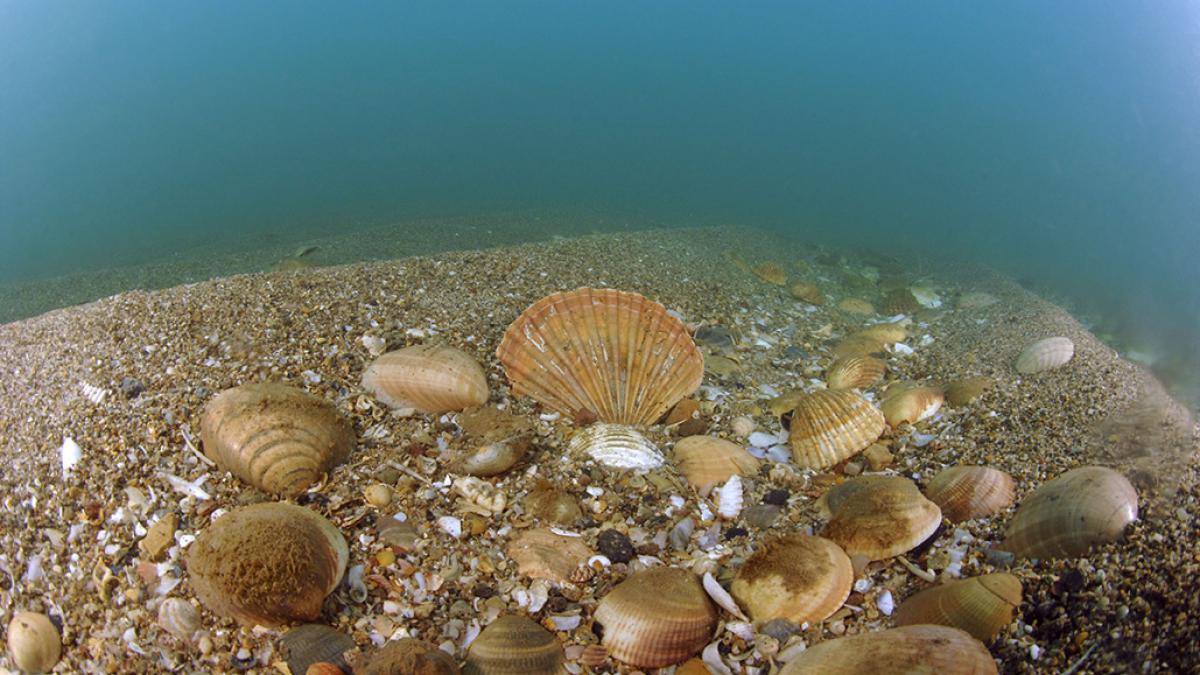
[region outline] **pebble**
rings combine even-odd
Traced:
[[[148,530],[146,535],[141,541],[139,545],[143,553],[149,560],[156,561],[160,559],[174,542],[174,534],[178,526],[178,515],[172,512],[164,516],[152,526]]]
[[[124,377],[120,383],[120,389],[125,396],[130,399],[135,398],[145,391],[145,387],[139,379],[131,377]]]
[[[607,529],[599,533],[597,544],[597,549],[614,563],[627,563],[634,557],[635,553],[634,547],[627,536],[613,529]]]
[[[985,549],[985,562],[990,565],[999,568],[1006,569],[1014,562],[1014,555],[1012,552],[991,548]]]
[[[863,455],[866,460],[871,471],[880,471],[891,465],[894,459],[893,455],[886,446],[879,444],[873,444],[864,451]]]
[[[760,529],[765,529],[771,526],[781,513],[781,507],[774,504],[759,504],[748,507],[742,514],[745,521],[750,527]]]
[[[779,506],[785,506],[790,496],[790,492],[785,489],[771,489],[763,497],[763,503]]]

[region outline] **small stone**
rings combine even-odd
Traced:
[[[1084,576],[1078,569],[1071,569],[1062,575],[1057,585],[1059,592],[1076,593],[1083,589],[1085,582]]]
[[[785,506],[790,496],[790,492],[785,489],[772,489],[765,494],[763,498],[763,503],[779,506]]]
[[[854,461],[846,463],[843,468],[843,473],[848,476],[856,476],[862,473],[863,466],[860,462]]]
[[[740,527],[733,527],[726,530],[723,537],[728,540],[747,535],[748,531],[744,528]]]
[[[391,488],[387,484],[380,483],[369,486],[364,492],[365,500],[372,506],[379,508],[386,507],[392,500],[393,493]]]
[[[880,471],[891,465],[894,459],[893,455],[886,446],[879,444],[873,444],[864,451],[863,455],[866,460],[871,471]]]
[[[631,542],[627,536],[613,529],[601,531],[598,537],[597,544],[599,551],[614,563],[627,563],[634,557],[635,551]]]
[[[381,483],[391,486],[396,484],[400,477],[400,472],[393,468],[389,467],[386,467],[378,472],[378,478]]]
[[[785,644],[791,636],[800,633],[800,627],[787,619],[777,618],[766,622],[759,631]]]
[[[121,391],[127,398],[131,399],[136,397],[145,391],[145,387],[139,379],[131,377],[126,377],[121,380],[120,387]]]
[[[985,562],[988,564],[998,568],[1005,569],[1013,564],[1014,556],[1012,552],[991,548],[985,550]]]
[[[144,555],[150,560],[159,560],[174,542],[174,534],[178,526],[178,515],[172,512],[166,515],[149,528],[146,535],[141,541],[139,545]]]
[[[475,585],[472,590],[473,596],[486,599],[496,595],[496,589],[489,585],[480,583]]]
[[[770,527],[775,521],[781,513],[781,507],[774,504],[758,504],[748,507],[742,514],[746,522],[750,527],[758,529],[765,529]]]

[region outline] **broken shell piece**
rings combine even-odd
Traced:
[[[941,513],[937,505],[925,498],[911,480],[896,476],[859,476],[832,488],[823,498],[832,517],[821,534],[837,543],[850,556],[861,554],[872,560],[883,560],[903,553],[915,547],[936,532],[941,522]]]
[[[884,417],[870,402],[849,391],[821,390],[801,397],[795,408],[790,424],[790,439],[795,463],[801,467],[818,469],[831,466],[858,453],[879,438],[885,427]]]
[[[747,621],[748,617],[743,612],[734,599],[717,581],[711,572],[705,572],[702,579],[702,586],[711,599],[719,606],[743,621]]]
[[[522,532],[514,538],[507,548],[507,554],[518,566],[519,573],[528,577],[546,579],[560,583],[567,582],[572,572],[585,563],[593,553],[579,538],[559,535],[548,529],[531,529]]]
[[[600,602],[593,617],[605,628],[602,643],[614,658],[630,665],[643,668],[657,668],[679,663],[700,652],[711,637],[716,627],[717,613],[695,574],[683,569],[671,567],[656,567],[635,574],[613,588]]]
[[[1003,628],[1011,623],[1022,598],[1022,584],[1015,576],[1005,573],[995,573],[945,583],[920,591],[903,602],[896,613],[895,622],[897,626],[924,624],[939,624],[963,630],[986,644],[990,643]]]
[[[411,346],[384,354],[372,362],[365,370],[362,379],[362,386],[389,407],[397,409],[411,408],[423,413],[434,414],[460,410],[485,403],[489,395],[486,377],[479,363],[470,355],[458,349],[441,344]]]
[[[886,371],[886,361],[870,356],[848,356],[836,360],[829,368],[826,373],[827,384],[830,389],[865,389],[879,382],[883,377]]]
[[[760,462],[739,445],[722,439],[710,436],[689,436],[678,441],[673,450],[674,464],[693,488],[700,490],[706,486],[724,482],[734,475],[751,475],[757,472]]]
[[[417,639],[404,638],[390,641],[377,651],[372,652],[356,660],[353,671],[354,675],[457,675],[461,672],[454,658],[434,645]]]
[[[1022,351],[1018,357],[1015,366],[1018,373],[1025,374],[1032,374],[1061,367],[1071,360],[1074,354],[1074,343],[1067,337],[1052,337],[1035,342]]]
[[[744,563],[733,580],[731,591],[740,604],[744,606],[755,622],[761,623],[780,618],[799,624],[823,621],[839,609],[851,592],[854,576],[850,558],[835,543],[822,537],[794,534],[765,541]]]
[[[189,641],[200,627],[199,615],[194,606],[189,602],[180,598],[167,598],[161,604],[158,611],[158,624],[169,633],[182,640]]]
[[[469,647],[463,671],[464,675],[558,675],[565,659],[563,647],[554,634],[527,617],[506,614],[486,627]]]
[[[1023,500],[1008,527],[1003,547],[1019,556],[1029,558],[1055,558],[1083,556],[1095,544],[1115,541],[1121,537],[1126,527],[1138,517],[1137,493],[1125,477],[1110,468],[1089,466],[1071,470],[1044,484]]]
[[[649,471],[662,465],[665,458],[651,442],[631,427],[618,424],[597,423],[577,432],[568,443],[568,452],[588,456],[607,467],[643,472]]]
[[[881,410],[888,424],[894,428],[903,423],[915,424],[931,417],[939,410],[944,400],[943,392],[939,388],[924,386],[909,382],[895,384],[888,388],[881,403]]]
[[[914,675],[997,675],[997,667],[986,647],[964,631],[944,626],[917,625],[859,634],[826,641],[809,648],[787,663],[778,675],[844,675],[874,673],[902,673]]]
[[[926,496],[938,505],[945,517],[955,523],[989,516],[1008,508],[1015,500],[1015,483],[1007,473],[990,467],[978,466],[954,466],[939,472],[930,482],[926,489]]]
[[[20,670],[31,673],[49,672],[61,659],[62,641],[58,629],[45,614],[28,611],[18,611],[9,623],[5,638],[12,661]]]
[[[718,507],[717,512],[723,519],[732,520],[736,518],[743,506],[743,485],[740,476],[734,475],[717,491]]]

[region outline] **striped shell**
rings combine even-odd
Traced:
[[[886,344],[876,336],[870,335],[852,334],[844,337],[833,346],[832,353],[837,358],[842,358],[856,356],[865,356],[886,352]]]
[[[512,384],[514,394],[528,396],[573,419],[639,425],[651,425],[681,399],[697,390],[704,374],[704,359],[683,324],[661,305],[635,293],[614,290],[581,288],[575,291],[550,295],[533,304],[509,326],[498,348],[498,356]]]
[[[885,425],[883,415],[866,400],[850,391],[822,390],[802,397],[797,404],[790,423],[790,440],[793,450],[793,461],[801,467],[817,469],[832,466],[861,451],[880,437]]]
[[[292,387],[276,383],[245,384],[225,391],[206,404],[200,424],[205,454],[224,470],[228,470],[242,480],[269,493],[289,497],[299,494],[338,464],[346,459],[354,445],[354,428],[330,403]]]
[[[888,424],[894,428],[903,423],[915,424],[931,417],[939,410],[944,400],[944,395],[941,389],[935,387],[921,386],[914,383],[898,383],[888,388],[880,404],[880,408]]]
[[[1015,499],[1015,485],[1011,476],[1000,470],[983,466],[954,466],[939,472],[930,482],[925,491],[927,497],[938,505],[945,517],[955,523],[990,516],[1009,507]]]
[[[1011,623],[1022,598],[1022,584],[1018,578],[1008,573],[995,573],[945,583],[918,592],[901,603],[894,617],[896,626],[935,624],[961,629],[986,644],[991,642],[1002,629]]]
[[[850,593],[854,579],[851,561],[844,551],[830,540],[815,536],[793,534],[764,542],[745,562],[738,571],[731,585],[731,594],[756,623],[766,622],[778,618],[784,618],[796,624],[821,622],[841,607]]]
[[[922,307],[913,293],[907,288],[898,288],[891,291],[885,295],[882,305],[885,314],[910,314],[917,311]]]
[[[830,389],[865,389],[879,382],[883,377],[887,369],[886,362],[880,359],[868,356],[848,356],[836,360],[828,369],[826,373],[827,384]]]
[[[286,663],[291,673],[306,673],[308,669],[314,665],[322,663],[334,665],[348,672],[352,672],[343,654],[355,648],[355,642],[351,636],[323,624],[315,623],[301,625],[284,632],[279,641],[286,657]],[[354,670],[357,675],[364,675],[364,671]]]
[[[961,406],[971,402],[992,387],[994,383],[990,377],[978,376],[956,380],[946,384],[945,393],[946,402],[953,406]]]
[[[854,675],[895,673],[909,675],[996,675],[998,671],[995,662],[985,646],[966,632],[945,626],[917,625],[859,634],[826,641],[809,648],[790,661],[779,671],[779,675]]]
[[[180,598],[167,598],[160,604],[157,615],[158,624],[170,634],[182,640],[190,640],[200,627],[199,615],[195,607],[188,601]]]
[[[1118,540],[1127,526],[1138,517],[1137,493],[1125,477],[1111,468],[1088,466],[1071,470],[1044,484],[1023,500],[1007,529],[1004,548],[1024,558],[1056,558],[1084,556],[1093,544]]]
[[[1074,343],[1067,337],[1051,337],[1033,343],[1020,353],[1015,364],[1017,371],[1022,374],[1032,374],[1061,367],[1071,360],[1074,354]]]
[[[684,476],[692,487],[699,490],[706,486],[726,482],[732,475],[751,475],[757,472],[760,462],[739,445],[717,437],[697,435],[680,439],[674,447],[673,456],[675,466]]]
[[[467,652],[466,662],[463,671],[464,675],[555,675],[561,672],[565,657],[563,646],[555,635],[528,617],[516,615],[505,615],[488,625],[471,644]]]
[[[679,663],[700,652],[712,637],[717,621],[717,612],[696,575],[687,570],[671,567],[654,567],[635,574],[613,588],[600,602],[593,616],[604,628],[602,643],[616,660],[641,668],[657,668]]]
[[[362,374],[362,387],[391,408],[412,408],[427,415],[461,410],[486,403],[489,395],[486,377],[479,363],[470,355],[456,348],[440,344],[412,346],[386,353],[373,361]]]
[[[22,671],[30,673],[49,672],[60,660],[62,651],[62,640],[58,629],[46,614],[29,611],[17,611],[8,626],[5,638],[13,664]]]
[[[363,657],[354,666],[353,675],[406,675],[410,673],[417,675],[458,675],[460,671],[455,658],[431,643],[411,638],[388,641],[382,648]]]
[[[603,465],[614,468],[633,470],[639,472],[648,471],[662,465],[665,459],[660,451],[640,433],[628,426],[617,424],[596,423],[575,433],[568,442],[567,448],[569,453],[588,456]]]
[[[910,479],[897,476],[859,476],[833,488],[823,497],[831,517],[821,535],[837,543],[850,556],[860,555],[869,560],[881,560],[902,554],[917,546],[936,532],[941,522],[941,512],[937,505],[925,498]]]

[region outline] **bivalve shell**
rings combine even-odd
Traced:
[[[826,641],[811,647],[789,662],[780,670],[779,675],[860,675],[892,673],[911,675],[996,675],[998,671],[994,661],[985,646],[966,632],[950,627],[931,625],[917,625],[860,634]]]
[[[1018,357],[1015,366],[1017,371],[1022,374],[1032,374],[1061,367],[1070,361],[1074,354],[1074,343],[1067,337],[1052,337],[1035,342],[1022,351]]]
[[[696,435],[681,439],[675,444],[673,452],[674,464],[693,488],[700,490],[706,486],[723,483],[734,475],[752,475],[757,472],[760,462],[741,446],[726,440],[711,436]]]
[[[679,663],[699,653],[709,641],[716,627],[717,612],[696,575],[684,569],[669,567],[656,567],[635,574],[613,588],[600,602],[593,617],[604,627],[603,643],[613,657],[629,665],[641,668],[657,668]]]
[[[1108,467],[1088,466],[1071,470],[1042,485],[1021,503],[1007,530],[1003,547],[1019,556],[1031,558],[1051,558],[1084,556],[1092,545],[1115,541],[1120,538],[1126,527],[1136,519],[1138,511],[1136,491],[1124,476]]]
[[[919,385],[915,383],[897,383],[888,388],[880,404],[881,410],[888,424],[894,428],[903,423],[915,424],[935,415],[944,401],[944,394],[940,388]]]
[[[837,390],[823,390],[801,397],[796,406],[790,422],[790,440],[793,450],[793,461],[801,467],[817,469],[829,467],[861,451],[879,438],[885,427],[884,417],[870,402],[852,392]]]
[[[160,604],[158,612],[158,624],[169,633],[182,640],[189,641],[200,627],[199,615],[195,607],[188,601],[180,598],[167,598]]]
[[[763,623],[779,617],[797,624],[819,622],[829,617],[841,607],[850,593],[854,579],[851,561],[844,551],[830,540],[816,536],[794,534],[766,541],[749,557],[738,571],[731,585],[732,595],[755,622]]]
[[[805,282],[796,282],[790,287],[789,291],[793,297],[809,304],[819,306],[824,304],[824,296],[819,287],[813,284]]]
[[[990,643],[1003,628],[1011,623],[1022,598],[1022,584],[1018,578],[1008,573],[995,573],[945,583],[920,591],[901,603],[895,614],[896,626],[931,624],[948,626],[966,631],[985,644]]]
[[[874,385],[883,378],[887,368],[886,362],[880,359],[868,356],[850,356],[837,359],[826,371],[827,384],[830,389],[865,389]]]
[[[868,356],[874,354],[881,354],[886,352],[886,344],[876,336],[856,334],[846,336],[836,343],[832,349],[832,354],[837,358],[843,358],[857,356]]]
[[[20,670],[31,673],[49,672],[61,658],[62,644],[61,637],[57,628],[45,614],[28,611],[18,611],[9,623],[6,638],[8,650],[13,662]]]
[[[770,284],[778,286],[783,286],[787,284],[788,274],[785,268],[777,263],[773,262],[764,262],[752,268],[753,274],[763,281]]]
[[[505,615],[488,625],[469,647],[463,671],[465,675],[552,675],[560,672],[565,659],[564,649],[554,634],[527,617],[515,615]]]
[[[941,522],[941,512],[937,505],[925,498],[911,480],[896,476],[859,476],[833,488],[823,497],[831,517],[822,534],[836,543],[850,556],[860,555],[870,560],[883,560],[903,553],[915,547],[936,532]]]
[[[875,308],[871,303],[865,300],[857,298],[846,298],[841,301],[837,305],[840,310],[852,314],[867,316],[875,313]]]
[[[354,664],[353,675],[458,675],[460,671],[456,661],[452,656],[430,643],[410,637],[388,642],[380,649],[367,655]]]
[[[411,408],[423,413],[434,414],[462,410],[485,403],[489,395],[486,377],[479,363],[470,355],[458,349],[442,344],[412,346],[386,353],[373,361],[364,372],[361,386],[391,408]]]
[[[618,424],[597,423],[577,432],[568,443],[568,452],[589,456],[596,461],[608,467],[644,472],[663,465],[664,458],[660,451],[647,439],[631,427]]]
[[[1015,498],[1015,485],[1011,476],[997,469],[981,466],[954,466],[941,471],[931,480],[926,489],[926,496],[938,506],[945,517],[955,523],[990,516],[1011,506]]]
[[[349,665],[342,655],[356,647],[354,639],[349,635],[322,624],[305,624],[289,630],[280,637],[280,642],[283,647],[287,665],[292,673],[306,673],[311,666],[322,663],[334,665],[350,673]]]
[[[903,341],[908,335],[907,325],[911,322],[908,319],[903,321],[889,322],[874,324],[855,332],[853,335],[872,338],[888,345]]]
[[[590,558],[593,553],[582,541],[581,537],[570,537],[557,534],[548,529],[531,529],[522,531],[514,538],[507,548],[508,557],[517,564],[519,573],[532,578],[542,578],[561,583],[567,582],[571,573]]]
[[[909,288],[898,288],[890,291],[884,298],[882,305],[885,314],[910,314],[919,310],[923,307]]]
[[[991,378],[982,376],[964,378],[947,383],[945,390],[946,402],[955,407],[965,405],[976,399],[992,387],[994,383]]]

